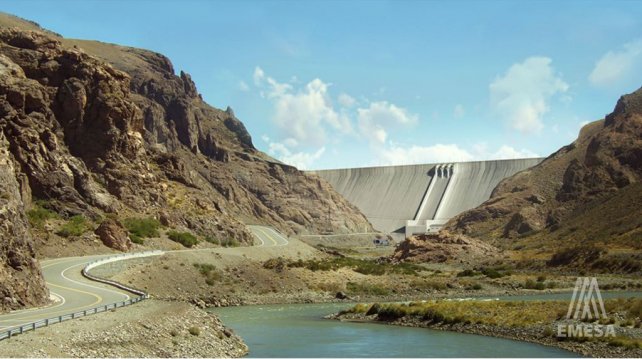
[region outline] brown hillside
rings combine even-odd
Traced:
[[[582,128],[577,140],[553,154],[539,165],[505,180],[499,184],[487,202],[452,219],[447,225],[447,230],[489,242],[502,248],[515,250],[515,258],[523,260],[543,260],[551,267],[568,265],[597,270],[633,272],[642,270],[642,192],[640,182],[642,175],[642,89],[620,98],[612,113],[602,120],[591,123]]]
[[[0,13],[0,133],[7,164],[2,172],[11,187],[6,189],[3,206],[17,214],[9,229],[0,233],[3,255],[17,260],[5,262],[4,269],[33,275],[31,292],[18,297],[25,304],[39,302],[44,291],[37,267],[33,261],[33,246],[26,230],[25,209],[34,208],[63,222],[75,215],[85,216],[91,228],[107,216],[117,220],[135,217],[154,217],[171,229],[192,232],[198,236],[252,243],[252,237],[244,224],[269,224],[286,233],[328,231],[345,232],[372,228],[365,217],[322,180],[279,162],[255,149],[250,135],[231,109],[224,111],[211,107],[203,101],[189,75],[181,71],[177,77],[168,58],[150,51],[82,40],[69,40],[41,29],[36,24]],[[54,246],[72,241],[85,240],[84,236],[64,240],[45,224],[37,239],[41,245]],[[9,282],[4,291],[12,299],[15,286]]]
[[[440,235],[430,235],[422,239],[425,249],[415,249],[416,254],[433,250],[433,242],[444,242],[443,237],[464,238],[475,243],[482,241],[508,251],[504,253],[515,260],[531,262],[535,265],[552,267],[567,266],[598,271],[642,272],[642,141],[642,89],[620,98],[612,113],[603,120],[593,122],[582,128],[577,140],[554,153],[538,165],[504,180],[494,190],[490,199],[478,207],[462,213],[449,221]],[[412,254],[403,255],[401,247],[396,255],[412,260]],[[461,259],[456,253],[450,259]]]

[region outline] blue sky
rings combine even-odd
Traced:
[[[642,2],[592,1],[304,1],[296,2],[242,1],[0,1],[0,10],[32,20],[66,37],[92,39],[151,49],[169,56],[177,71],[190,72],[205,100],[220,109],[230,105],[249,130],[258,148],[290,164],[309,169],[540,156],[545,156],[575,139],[581,124],[601,118],[612,110],[619,96],[642,87]]]

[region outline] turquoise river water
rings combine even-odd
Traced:
[[[370,323],[354,323],[323,319],[323,316],[349,308],[354,304],[347,303],[322,304],[268,305],[219,308],[213,308],[209,310],[220,316],[224,323],[235,330],[245,341],[250,349],[249,357],[578,357],[576,354],[556,348],[535,344],[505,339],[420,328],[412,328]],[[535,295],[486,298],[496,300],[570,300],[571,292]],[[642,292],[602,292],[603,299],[621,297],[642,297]]]
[[[245,340],[250,349],[249,357],[430,357],[578,357],[573,353],[551,347],[505,339],[420,328],[412,328],[370,323],[354,323],[323,319],[323,316],[351,307],[351,304],[298,304],[294,305],[270,305],[216,308],[210,310],[215,313],[230,327]]]

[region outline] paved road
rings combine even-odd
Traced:
[[[252,225],[248,226],[260,243],[256,247],[267,247],[284,246],[289,244],[287,238],[272,228],[271,227],[263,226]]]
[[[89,263],[109,255],[98,255],[94,256],[60,258],[41,262],[44,277],[52,296],[56,298],[56,302],[48,307],[16,311],[0,316],[0,331],[26,324],[31,322],[89,309],[102,305],[125,301],[130,298],[129,293],[110,286],[88,280],[81,275],[81,269]]]
[[[110,256],[111,255],[95,255],[93,256],[59,258],[41,262],[44,277],[51,294],[56,300],[55,304],[42,308],[35,308],[11,312],[0,316],[0,331],[6,330],[36,321],[81,311],[104,305],[125,301],[131,298],[129,293],[108,285],[91,281],[82,276],[81,271],[86,265],[98,259]],[[288,244],[288,240],[282,235],[272,228],[263,226],[248,226],[259,241],[258,247],[269,247],[284,246]]]

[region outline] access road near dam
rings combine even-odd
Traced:
[[[70,313],[78,313],[113,304],[127,301],[137,295],[113,286],[91,280],[82,275],[81,270],[95,261],[108,258],[117,258],[113,254],[76,257],[67,257],[40,261],[45,281],[54,302],[49,306],[15,311],[0,315],[0,333],[32,323],[48,319],[60,317],[70,318]],[[257,242],[253,248],[281,247],[290,244],[287,238],[271,227],[254,225],[248,227],[256,237]],[[211,251],[212,248],[198,249],[167,251],[167,253],[193,251]],[[54,324],[60,321],[56,320],[50,323]],[[123,257],[132,254],[122,254]],[[219,248],[220,251],[226,248]],[[122,258],[126,260],[130,258]]]
[[[521,159],[394,166],[373,167],[310,171],[328,181],[334,189],[359,208],[377,230],[392,234],[397,240],[417,233],[424,233],[437,230],[450,219],[462,212],[478,206],[489,199],[494,188],[504,179],[539,164],[544,158]]]

